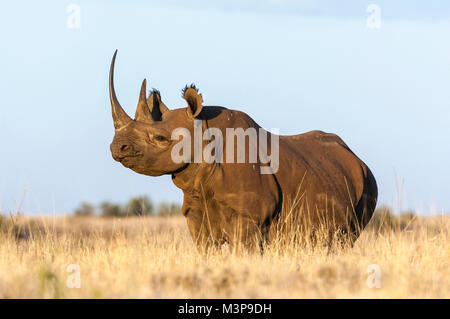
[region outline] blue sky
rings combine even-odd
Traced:
[[[316,129],[337,133],[371,168],[378,182],[381,203],[415,209],[422,213],[450,212],[449,179],[450,171],[450,3],[446,1],[374,1],[381,9],[381,29],[369,29],[366,24],[368,1],[254,1],[43,1],[18,1],[2,4],[0,12],[0,139],[0,206],[3,213],[14,211],[21,202],[24,213],[69,213],[82,201],[98,203],[104,200],[124,202],[132,196],[146,194],[156,201],[182,201],[182,192],[173,186],[169,176],[154,178],[139,175],[123,167],[112,159],[108,148],[114,133],[108,96],[107,79],[110,60],[115,49],[119,49],[116,65],[116,89],[120,101],[129,114],[134,115],[141,81],[146,76],[150,86],[159,89],[166,104],[172,108],[185,106],[179,92],[186,83],[195,82],[203,94],[205,104],[220,105],[245,111],[265,128],[279,128],[282,134],[294,134]],[[66,7],[72,3],[80,5],[80,29],[68,29]]]

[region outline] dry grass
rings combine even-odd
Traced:
[[[304,240],[300,245],[293,240],[276,240],[267,247],[264,254],[254,253],[233,254],[225,249],[202,256],[198,254],[187,231],[184,217],[158,218],[154,217],[119,219],[84,218],[64,217],[31,219],[23,216],[12,219],[4,216],[0,221],[0,298],[242,298],[450,298],[450,246],[449,242],[450,216],[413,219],[403,229],[371,227],[363,232],[354,247],[336,247],[331,251],[319,242],[314,246]],[[71,264],[78,264],[81,270],[81,288],[68,288],[65,283],[69,275],[66,268]],[[370,264],[378,264],[381,270],[381,288],[368,288],[366,281],[368,277],[367,269]]]

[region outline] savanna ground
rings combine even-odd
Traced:
[[[1,216],[0,221],[0,298],[373,298],[450,298],[450,216],[407,218],[406,221],[378,216],[363,233],[352,248],[336,246],[331,249],[320,243],[313,245],[307,240],[299,242],[290,238],[277,239],[265,249],[265,253],[234,253],[224,249],[203,256],[197,252],[188,233],[184,216],[121,218],[77,217],[32,218],[24,216]],[[69,268],[73,263],[79,266],[80,288],[68,288],[67,283],[75,278],[76,268]],[[368,288],[378,283],[380,288]],[[379,269],[379,278],[374,272]]]

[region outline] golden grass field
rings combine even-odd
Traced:
[[[226,249],[203,256],[197,252],[188,233],[184,217],[143,217],[110,219],[95,217],[77,218],[71,216],[33,219],[25,216],[2,216],[0,226],[0,298],[450,298],[450,216],[442,216],[413,219],[403,228],[373,226],[366,229],[353,247],[335,247],[330,251],[325,245],[297,244],[288,240],[278,240],[266,247],[265,253],[233,253]],[[80,265],[80,288],[68,288],[66,282],[71,273],[66,270],[70,264]],[[377,264],[380,270],[380,288],[369,288],[367,284],[368,276],[368,265]]]

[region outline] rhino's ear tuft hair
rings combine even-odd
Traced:
[[[187,102],[188,103],[187,112],[190,117],[195,118],[199,115],[203,107],[202,102],[203,104],[203,99],[201,93],[200,95],[197,88],[193,83],[189,86],[186,85],[184,89],[182,90],[183,96],[183,97]]]
[[[149,92],[150,96],[151,94],[155,94],[159,96],[160,98],[160,91],[155,88],[152,88]]]
[[[161,98],[160,93],[157,89],[153,88],[150,92],[150,95],[147,101],[147,104],[150,111],[152,117],[154,121],[161,121],[162,117],[163,116],[161,115],[170,110],[168,108],[162,101]]]
[[[193,83],[189,84],[191,85],[186,85],[182,90],[182,96],[184,99],[185,94],[188,89],[193,89],[198,93],[199,91],[195,84]]]

